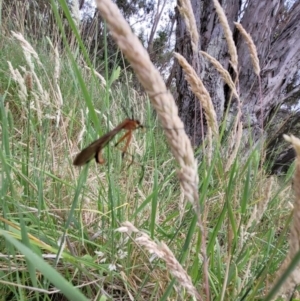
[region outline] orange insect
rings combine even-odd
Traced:
[[[122,156],[123,158],[132,138],[132,132],[137,129],[143,127],[139,121],[134,119],[127,118],[120,124],[115,128],[98,139],[93,142],[79,153],[75,158],[73,164],[77,166],[81,166],[87,163],[94,157],[97,163],[102,164],[105,162],[102,155],[102,149],[122,130],[127,131],[118,141],[115,145],[116,146],[124,140],[127,140],[122,151]]]

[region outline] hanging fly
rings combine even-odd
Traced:
[[[73,162],[73,164],[77,166],[81,166],[87,163],[94,158],[97,163],[101,164],[106,163],[102,155],[102,151],[107,144],[120,132],[125,129],[126,133],[118,140],[115,146],[117,146],[123,141],[125,141],[125,144],[122,150],[122,156],[123,158],[132,139],[133,131],[139,128],[144,128],[138,120],[127,118],[120,124],[112,130],[107,133],[95,141],[93,142],[79,153],[78,153]]]

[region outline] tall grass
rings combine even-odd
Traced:
[[[74,34],[72,43],[62,34],[63,52],[47,38],[37,43],[20,34],[8,32],[0,38],[0,74],[1,160],[0,197],[2,212],[1,269],[0,290],[5,300],[58,299],[64,295],[70,300],[190,300],[192,295],[198,300],[252,300],[266,297],[277,276],[280,265],[287,253],[287,235],[292,214],[290,205],[291,193],[289,186],[292,170],[282,179],[266,175],[261,165],[264,156],[261,146],[252,148],[247,154],[237,143],[242,136],[239,115],[232,129],[228,130],[225,124],[215,125],[213,106],[208,105],[207,116],[211,116],[212,132],[219,130],[211,139],[211,148],[207,151],[205,142],[199,151],[201,155],[194,174],[200,179],[194,191],[188,191],[195,180],[183,167],[193,167],[194,162],[187,154],[181,162],[183,151],[173,143],[171,153],[167,144],[177,134],[180,146],[186,146],[182,127],[161,126],[157,121],[148,98],[134,91],[129,78],[126,85],[118,84],[118,65],[109,71],[106,60],[104,80],[100,80],[95,71],[65,2],[60,1]],[[111,145],[104,150],[106,164],[99,166],[93,161],[81,169],[72,165],[73,158],[80,149],[121,122],[126,116],[121,105],[134,109],[135,115],[147,128],[145,132],[136,132],[129,150],[134,156],[134,163],[128,168],[131,158],[121,159],[121,153]],[[159,95],[150,92],[150,78],[147,89],[151,98],[169,101],[171,96],[165,91]],[[60,15],[54,10],[55,24],[53,30],[64,32]],[[176,109],[163,115],[167,123],[171,112],[175,117]],[[164,109],[155,103],[159,118]],[[165,108],[173,108],[166,101]],[[168,139],[163,136],[166,130]]]

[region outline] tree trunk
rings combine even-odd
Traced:
[[[191,2],[200,38],[199,49],[205,51],[217,59],[218,59],[225,69],[229,69],[229,58],[227,50],[227,44],[224,38],[222,28],[219,22],[211,0],[191,0]],[[184,76],[181,68],[176,61],[176,83],[178,95],[177,101],[179,108],[180,116],[184,122],[186,131],[189,137],[195,137],[194,144],[199,145],[203,138],[202,134],[206,132],[206,125],[204,119],[204,127],[202,130],[201,121],[201,113],[199,101],[190,90]],[[207,62],[199,56],[200,60],[200,66],[193,66],[197,73],[200,77],[210,94],[217,114],[219,124],[222,119],[225,107],[225,91],[223,81],[217,72]],[[185,22],[177,10],[176,15],[177,22],[175,51],[183,55],[192,66],[192,51],[190,37],[187,31]],[[235,0],[223,1],[223,8],[228,18],[231,28],[233,28],[233,21],[237,19],[237,15],[239,10],[239,3]]]
[[[198,145],[201,140],[201,136],[200,109],[199,102],[189,88],[188,84],[184,77],[185,76],[182,69],[175,60],[174,70],[175,69],[176,84],[178,96],[177,99],[177,103],[182,121],[184,123],[186,132],[189,137],[194,145]],[[191,42],[190,37],[187,32],[186,26],[184,20],[176,7],[175,12],[175,17],[177,21],[176,30],[176,40],[175,51],[183,55],[187,60],[193,66],[195,70],[200,70],[200,66],[196,66],[193,62],[193,55]],[[195,0],[191,0],[193,10],[197,24],[198,29],[200,25],[200,11],[198,3],[199,1]]]
[[[284,0],[250,0],[245,8],[240,22],[252,38],[257,48],[261,69],[261,92],[258,78],[254,73],[248,48],[243,38],[234,27],[234,22],[238,22],[242,7],[242,1],[230,0],[224,0],[220,2],[233,32],[239,59],[239,93],[242,103],[243,122],[245,127],[251,128],[252,139],[256,140],[260,137],[265,123],[270,119],[275,107],[284,104],[299,102],[300,92],[300,37],[300,0],[295,0],[292,8],[288,10],[284,5]],[[229,62],[228,48],[223,31],[211,0],[191,0],[200,38],[200,48],[218,60],[226,70],[232,73]],[[176,62],[176,75],[178,95],[177,101],[179,106],[180,116],[185,124],[187,133],[191,137],[196,136],[195,143],[197,145],[202,142],[201,131],[199,102],[190,91],[181,68]],[[236,115],[236,107],[234,103],[230,105],[227,88],[219,75],[209,63],[200,57],[200,68],[196,70],[210,94],[216,111],[219,124],[223,120],[225,110],[230,106],[230,119]],[[185,23],[181,15],[177,13],[177,25],[175,50],[180,53],[191,63],[192,55],[190,37],[186,29]]]

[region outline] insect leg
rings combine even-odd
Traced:
[[[118,141],[115,145],[116,146],[124,140],[127,139],[127,140],[123,149],[122,154],[122,158],[124,157],[124,153],[125,154],[130,142],[132,138],[132,132],[131,130],[127,130],[129,131],[123,135]]]

